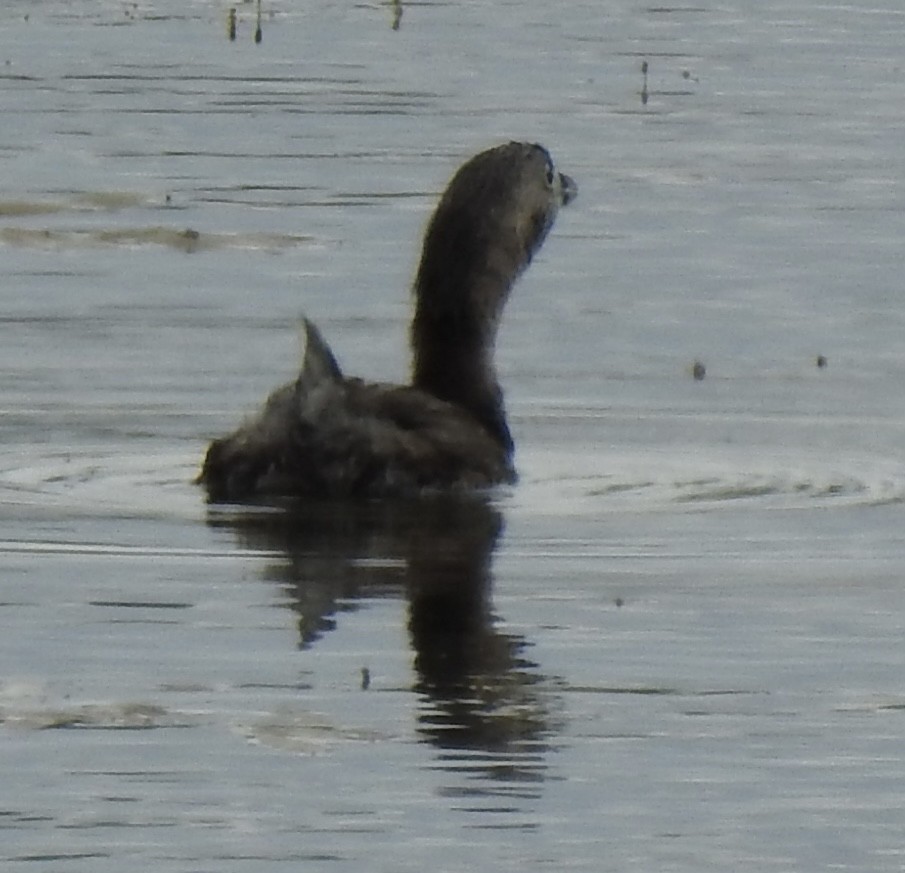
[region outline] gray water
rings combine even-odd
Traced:
[[[265,2],[258,45],[253,4],[239,4],[236,42],[227,40],[227,4],[202,0],[8,0],[0,11],[0,398],[0,860],[5,871],[517,870],[710,871],[905,871],[905,532],[905,368],[902,240],[905,236],[905,12],[895,0],[655,5],[628,1],[404,3],[396,31],[393,4]],[[318,322],[348,373],[404,380],[409,291],[422,226],[448,177],[466,156],[508,137],[542,141],[581,188],[511,300],[498,348],[522,481],[488,499],[420,506],[311,507],[292,515],[207,506],[192,482],[207,440],[231,428],[298,365],[300,314]]]

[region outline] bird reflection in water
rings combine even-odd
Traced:
[[[244,547],[277,551],[286,559],[266,567],[264,577],[286,588],[298,617],[301,649],[309,648],[324,634],[336,629],[342,612],[355,609],[358,598],[405,597],[408,605],[408,626],[416,674],[413,689],[420,697],[419,732],[440,751],[438,767],[469,776],[468,789],[448,789],[453,794],[517,797],[537,797],[544,777],[550,734],[556,730],[556,696],[551,683],[525,654],[528,644],[523,637],[498,628],[491,601],[493,552],[503,527],[501,515],[483,496],[456,494],[396,502],[307,502],[279,512],[212,512],[210,524],[232,528]]]

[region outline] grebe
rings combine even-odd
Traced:
[[[500,316],[514,282],[544,241],[561,206],[569,203],[578,191],[573,179],[557,171],[547,150],[538,144],[510,142],[473,156],[455,173],[428,225],[414,288],[416,307],[411,329],[413,356],[412,384],[407,387],[344,377],[334,355],[314,324],[305,318],[306,350],[299,378],[271,394],[260,413],[226,437],[211,442],[198,480],[212,502],[260,500],[272,497],[374,497],[403,495],[434,490],[473,489],[514,481],[513,446],[492,358]]]

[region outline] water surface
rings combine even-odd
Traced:
[[[239,4],[236,42],[228,41],[226,3],[138,2],[8,2],[0,14],[0,190],[2,433],[0,452],[0,859],[9,871],[244,870],[891,870],[903,869],[905,688],[903,684],[905,425],[901,240],[905,231],[905,69],[900,58],[904,11],[885,2],[645,5],[632,3],[404,3],[396,31],[393,4],[264,4],[259,45],[253,4]],[[208,439],[230,428],[298,365],[302,312],[318,322],[348,372],[403,380],[410,285],[420,233],[445,180],[468,154],[513,136],[543,142],[582,189],[512,297],[498,353],[517,445],[521,484],[485,498],[414,506],[311,506],[292,514],[207,506],[191,482]]]

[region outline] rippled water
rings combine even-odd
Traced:
[[[0,859],[7,870],[396,870],[903,870],[905,598],[902,240],[905,235],[905,70],[901,54],[905,11],[887,2],[652,5],[631,3],[263,4],[259,45],[254,4],[239,4],[236,42],[227,40],[227,3],[30,0],[0,9],[0,370],[3,374],[0,489]],[[510,136],[542,141],[582,189],[512,298],[498,349],[523,479],[489,500],[364,507],[311,506],[290,514],[207,507],[191,482],[208,438],[230,428],[298,365],[300,313],[319,323],[348,372],[404,379],[406,323],[418,238],[439,190],[465,156]]]

